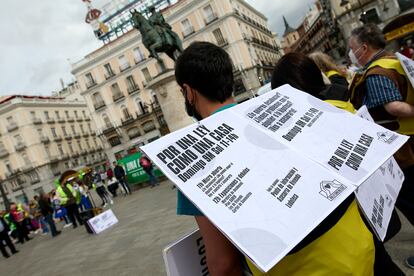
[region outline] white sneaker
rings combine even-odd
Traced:
[[[112,205],[114,204],[114,203],[112,199],[110,201],[111,206]]]
[[[105,208],[107,205],[107,203],[103,203],[105,204],[101,207]]]
[[[62,227],[65,228],[69,227],[73,225],[72,223],[67,223],[69,224],[66,224]]]

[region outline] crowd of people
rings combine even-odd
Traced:
[[[92,210],[97,207],[91,195],[91,190],[95,190],[102,202],[99,207],[103,207],[114,204],[113,198],[117,196],[119,188],[124,196],[131,194],[131,189],[127,181],[126,174],[122,166],[116,162],[113,162],[113,169],[109,166],[100,172],[89,171],[88,173],[80,172],[69,170],[63,173],[60,178],[55,181],[56,188],[47,193],[36,194],[33,199],[26,203],[10,203],[9,211],[4,211],[0,212],[0,249],[4,257],[9,258],[10,254],[6,249],[6,245],[12,254],[19,252],[15,247],[15,243],[23,244],[27,241],[31,240],[31,236],[40,233],[43,235],[50,233],[53,238],[60,235],[61,231],[57,229],[56,223],[62,222],[62,228],[66,228],[72,226],[74,228],[84,224],[88,218],[81,215],[83,211]],[[158,183],[157,179],[151,179],[150,183],[154,186],[154,181]]]
[[[414,221],[414,167],[413,142],[414,126],[410,120],[414,115],[413,88],[394,53],[387,51],[384,36],[376,25],[367,24],[353,30],[349,42],[349,54],[343,59],[351,61],[348,67],[339,66],[326,54],[318,52],[308,56],[300,53],[287,53],[277,63],[272,74],[271,89],[287,84],[352,113],[363,105],[367,107],[375,122],[391,130],[411,136],[409,140],[394,156],[406,177],[395,205],[413,225]],[[255,265],[241,255],[239,251],[194,204],[178,190],[177,207],[177,214],[194,216],[204,240],[209,271],[211,275],[242,275],[247,263],[248,269],[254,275],[307,275],[311,271],[316,275],[405,275],[388,254],[382,241],[377,238],[358,206],[354,195],[350,196],[330,215],[300,244],[300,248],[291,252],[266,274],[258,270]],[[184,97],[186,113],[197,120],[201,120],[215,113],[236,105],[232,93],[234,82],[233,77],[232,62],[228,54],[222,48],[207,42],[193,42],[178,58],[175,68],[175,75]],[[385,241],[394,237],[402,227],[398,215],[394,212]],[[406,259],[408,267],[414,268],[413,258]],[[335,246],[331,243],[336,239],[343,241]]]

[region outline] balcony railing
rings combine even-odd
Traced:
[[[208,16],[208,17],[204,19],[205,24],[207,25],[218,19],[217,15],[215,14],[217,13],[214,13]]]
[[[0,151],[0,158],[3,158],[8,156],[9,154],[9,153],[5,148],[1,148]]]
[[[45,136],[41,136],[40,139],[41,142],[46,144],[47,143],[51,142],[50,141],[49,137]]]
[[[136,57],[134,58],[135,64],[138,64],[145,61],[147,59],[145,57],[139,58]]]
[[[67,117],[67,122],[74,122],[74,118],[72,117]]]
[[[90,121],[91,120],[90,117],[85,117],[84,120],[86,121]]]
[[[15,146],[15,150],[18,151],[20,151],[24,149],[25,147],[26,149],[26,144],[22,142],[18,142]]]
[[[85,132],[83,133],[82,134],[83,137],[88,137],[89,135],[89,133],[87,132]]]
[[[79,133],[75,133],[74,132],[73,137],[76,139],[80,138],[81,134]]]
[[[50,117],[48,118],[47,119],[47,123],[52,124],[50,123],[55,123],[55,119]]]
[[[105,105],[106,104],[102,101],[103,102],[96,102],[94,105],[95,110],[98,110],[104,107]]]
[[[139,91],[139,87],[136,85],[134,86],[128,87],[127,90],[128,94],[131,95]]]
[[[182,32],[183,39],[184,38],[185,38],[189,36],[194,33],[195,33],[195,31],[193,27],[191,27],[193,26],[189,27]]]
[[[7,127],[8,132],[14,131],[14,130],[18,129],[18,127],[17,123],[13,122],[10,122]]]
[[[122,125],[127,125],[135,121],[135,119],[132,115],[128,115],[121,119]]]
[[[111,132],[115,130],[115,127],[111,124],[109,124],[105,126],[103,130],[102,129],[103,134],[106,134]]]
[[[67,140],[71,140],[72,139],[72,135],[67,133],[65,134],[64,135],[64,139]]]
[[[33,118],[32,119],[32,123],[36,125],[41,124],[42,124],[42,120],[40,118],[36,117],[35,117]]]
[[[111,71],[112,72],[108,72],[104,73],[105,79],[107,80],[115,76],[115,73]]]
[[[78,122],[82,122],[83,120],[83,118],[81,117],[76,117],[76,121]]]
[[[124,98],[125,97],[123,93],[121,92],[114,94],[113,97],[113,101],[115,102],[119,100]]]
[[[80,155],[78,151],[74,151],[69,155],[73,158],[79,157],[79,155]]]
[[[122,72],[130,68],[131,67],[129,63],[125,63],[127,64],[122,64],[119,68],[121,72]]]
[[[58,135],[57,135],[53,137],[54,141],[59,142],[57,141],[62,141],[62,136]]]
[[[57,119],[58,123],[65,123],[66,122],[65,118],[60,117],[60,118]]]
[[[98,84],[96,82],[95,80],[90,80],[92,81],[88,81],[86,84],[87,89],[89,89]]]

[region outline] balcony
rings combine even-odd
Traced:
[[[213,22],[219,18],[217,17],[216,13],[212,13],[212,14],[208,16],[208,17],[204,19],[205,24],[208,25],[212,23]]]
[[[8,132],[14,131],[14,130],[18,129],[18,127],[17,123],[13,122],[10,122],[7,127]]]
[[[134,60],[135,64],[138,64],[143,62],[147,59],[143,57],[139,58],[135,57]]]
[[[66,122],[65,118],[60,117],[58,118],[57,119],[58,123],[65,123]]]
[[[47,118],[47,123],[51,124],[54,123],[55,123],[55,119],[53,118]]]
[[[3,158],[8,156],[9,154],[9,153],[5,148],[1,148],[0,151],[0,158]]]
[[[84,119],[81,117],[76,117],[76,121],[79,122],[83,122]]]
[[[26,144],[23,142],[18,142],[15,146],[15,150],[17,151],[21,151],[26,148]]]
[[[128,94],[131,95],[137,93],[139,91],[139,87],[135,85],[134,86],[128,87],[127,90]]]
[[[96,111],[106,106],[104,102],[103,101],[101,102],[96,102],[94,105],[94,107]]]
[[[84,120],[86,121],[90,121],[91,120],[90,117],[85,117]]]
[[[194,33],[195,33],[195,31],[193,27],[191,27],[193,26],[189,27],[182,32],[183,39],[184,38],[185,38],[189,36]]]
[[[81,134],[79,133],[74,133],[73,136],[75,139],[79,139],[81,136]]]
[[[57,135],[53,137],[54,141],[57,142],[62,141],[62,137],[59,135]]]
[[[125,99],[125,95],[121,92],[114,94],[113,95],[113,101],[116,102],[119,100],[123,99],[124,97]]]
[[[70,154],[70,155],[72,158],[76,158],[80,156],[79,152],[77,151],[75,151]]]
[[[88,132],[84,132],[83,131],[82,136],[86,138],[87,136],[88,138],[89,134]]]
[[[105,79],[107,80],[115,76],[115,72],[114,74],[111,70],[110,72],[105,72],[104,77],[105,75]]]
[[[72,135],[66,133],[65,135],[64,133],[64,139],[67,140],[71,140],[72,139]]]
[[[67,122],[74,122],[75,121],[73,117],[67,117]]]
[[[93,80],[91,80],[87,82],[86,85],[87,89],[89,89],[95,86],[96,85],[98,84]]]
[[[122,72],[130,68],[131,67],[129,63],[125,63],[127,64],[124,64],[119,67],[120,71],[121,72]]]
[[[42,120],[39,118],[36,117],[32,118],[32,123],[36,125],[41,124],[42,124]]]
[[[115,131],[115,127],[111,124],[109,124],[105,126],[102,131],[104,133],[102,134],[107,134],[111,132]]]
[[[40,139],[41,142],[45,144],[49,143],[50,141],[49,137],[45,136],[41,136]]]
[[[128,125],[136,120],[137,119],[132,116],[132,115],[128,114],[130,115],[123,117],[125,118],[121,118],[121,122],[123,126],[124,126]]]

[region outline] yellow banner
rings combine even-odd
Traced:
[[[385,38],[388,42],[389,41],[399,38],[408,34],[412,32],[414,32],[414,22],[413,22],[399,28],[389,32],[385,34]]]

